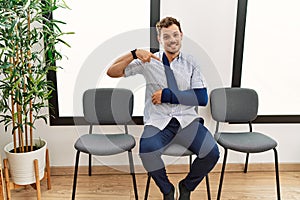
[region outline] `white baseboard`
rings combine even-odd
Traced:
[[[93,166],[93,174],[125,174],[129,172],[129,167],[121,165],[115,166]],[[249,163],[248,168],[248,172],[255,171],[267,172],[275,171],[274,163]],[[74,170],[74,166],[58,167],[53,166],[51,169],[51,175],[73,175]],[[300,163],[285,163],[279,165],[280,172],[300,172]],[[179,164],[177,165],[171,165],[167,166],[167,173],[187,173],[189,169],[189,165],[185,164]],[[244,163],[228,163],[226,166],[226,172],[242,172],[244,168]],[[135,168],[136,174],[145,174],[146,172],[142,165],[136,165]],[[80,166],[78,174],[87,174],[88,168],[87,166]],[[214,168],[211,173],[219,173],[221,170],[222,164],[218,163]]]

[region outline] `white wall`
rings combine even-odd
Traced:
[[[174,16],[180,19],[185,37],[183,47],[187,51],[200,55],[199,60],[203,62],[203,69],[208,85],[210,89],[221,85],[226,86],[231,86],[231,74],[233,45],[235,25],[236,9],[236,0],[189,0],[188,3],[181,0],[161,0],[161,17],[169,15]],[[88,132],[88,127],[83,126],[75,127],[68,126],[52,127],[45,125],[42,121],[37,124],[35,133],[37,137],[41,137],[47,140],[50,153],[51,166],[73,166],[75,159],[74,143],[80,135]],[[264,132],[278,141],[279,161],[283,163],[300,163],[300,151],[298,143],[300,139],[300,124],[254,124],[254,130]],[[125,155],[107,157],[94,159],[97,164],[122,165],[128,163]],[[136,164],[141,164],[138,154],[138,142],[143,126],[132,126],[128,128],[135,137],[137,141],[137,146],[134,150],[134,160]],[[269,152],[255,155],[255,158],[250,157],[250,162],[273,162],[273,155],[271,151]],[[213,133],[215,123],[211,119],[209,112],[209,107],[200,110],[200,112],[205,118],[206,124]],[[227,162],[236,163],[244,162],[244,155],[235,153],[230,153]],[[1,133],[0,147],[2,149],[4,145],[10,141],[11,135],[8,133]],[[119,127],[113,127],[107,126],[98,130],[100,131],[105,130],[111,132],[118,131]],[[86,156],[83,156],[81,164],[87,165]],[[170,158],[167,162],[172,163],[177,159]],[[186,159],[179,159],[178,163],[186,162]],[[232,129],[227,126],[223,127],[227,129]],[[2,157],[4,157],[3,151],[1,151]],[[238,127],[243,125],[234,125]]]

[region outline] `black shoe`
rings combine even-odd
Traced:
[[[173,185],[171,189],[171,190],[168,194],[164,194],[164,196],[163,200],[174,200],[175,198],[174,194],[175,196],[175,189]]]
[[[191,191],[188,190],[183,183],[183,179],[182,181],[180,181],[178,185],[179,191],[179,199],[177,200],[190,200],[190,197]]]

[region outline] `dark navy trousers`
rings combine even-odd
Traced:
[[[155,182],[160,189],[162,193],[167,194],[171,191],[172,185],[167,176],[165,166],[161,156],[166,147],[171,143],[176,143],[184,146],[197,155],[196,159],[194,160],[190,171],[184,179],[183,183],[189,191],[193,191],[206,175],[213,169],[219,158],[219,149],[212,135],[203,124],[203,120],[200,118],[195,120],[186,127],[182,129],[177,119],[173,117],[166,128],[162,130],[150,125],[145,126],[140,142],[139,154],[146,170],[148,171]]]

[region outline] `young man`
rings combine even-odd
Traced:
[[[153,54],[148,51],[140,49],[134,50],[122,56],[116,60],[108,70],[107,74],[112,77],[131,76],[137,74],[141,74],[145,77],[146,83],[146,92],[144,116],[144,130],[140,142],[140,148],[139,153],[144,166],[162,192],[165,200],[174,200],[175,189],[172,183],[168,179],[163,161],[161,156],[165,148],[172,142],[183,145],[197,155],[187,176],[179,182],[179,200],[189,200],[191,193],[208,173],[212,170],[219,158],[219,151],[216,143],[210,132],[203,125],[203,121],[198,115],[194,106],[206,106],[208,99],[207,90],[204,81],[201,76],[200,65],[196,62],[192,56],[184,54],[180,50],[183,35],[180,24],[177,20],[171,17],[167,17],[158,22],[156,26],[158,35],[157,37],[164,51]],[[170,76],[167,72],[170,67],[174,74]]]

